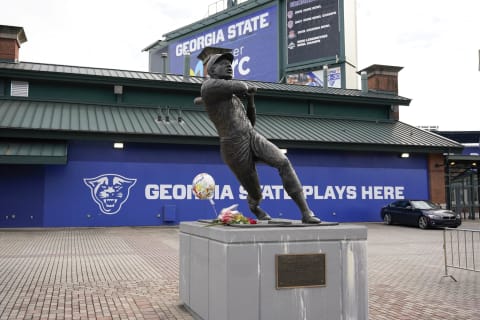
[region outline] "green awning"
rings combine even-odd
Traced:
[[[97,139],[115,141],[128,141],[162,143],[218,144],[218,137],[215,129],[202,107],[194,109],[172,109],[168,110],[142,106],[120,106],[55,102],[12,100],[0,100],[0,137],[32,139],[71,140]],[[332,118],[309,115],[280,115],[258,114],[256,129],[267,138],[282,147],[295,148],[331,149],[368,151],[387,151],[431,153],[449,153],[462,151],[463,146],[457,142],[428,131],[423,130],[399,121]]]
[[[67,164],[67,146],[65,142],[26,141],[4,141],[0,140],[0,164]]]

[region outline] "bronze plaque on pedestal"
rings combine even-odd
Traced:
[[[276,270],[276,289],[288,288],[311,287],[320,287],[326,285],[326,279],[325,254],[319,253],[314,254],[277,254],[275,258]]]

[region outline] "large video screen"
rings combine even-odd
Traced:
[[[339,52],[340,44],[338,0],[287,0],[286,13],[286,38],[288,64],[293,64],[330,57],[335,57]]]
[[[203,76],[203,63],[197,59],[198,54],[206,47],[218,47],[232,49],[234,56],[234,78],[241,80],[255,80],[271,82],[278,82],[278,13],[277,6],[273,5],[212,28],[203,31],[182,39],[169,45],[170,72],[176,74],[183,74],[185,61],[184,53],[190,52],[190,75]]]
[[[288,74],[286,78],[286,83],[289,84],[303,85],[312,86],[325,87],[324,80],[324,70],[312,70],[308,71],[304,71],[304,72]],[[338,67],[328,69],[327,74],[327,87],[336,88],[341,88],[341,69],[342,68]]]

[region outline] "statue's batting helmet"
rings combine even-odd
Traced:
[[[211,76],[213,76],[212,70],[215,63],[216,63],[221,60],[226,59],[231,62],[233,62],[233,54],[229,52],[224,52],[226,53],[219,54],[215,54],[210,57],[207,63],[207,73]]]

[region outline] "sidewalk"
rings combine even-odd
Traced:
[[[145,228],[121,227],[123,228],[61,229],[28,229],[20,230],[0,229],[0,319],[193,319],[178,303],[178,228]],[[480,299],[480,273],[457,270],[450,271],[459,282],[443,277],[442,230],[422,230],[414,228],[373,224],[365,224],[368,228],[369,311],[371,320],[394,319],[440,319],[471,320],[479,318],[478,303]],[[480,229],[478,220],[473,222],[466,221],[460,228]]]
[[[480,273],[455,269],[448,269],[449,274],[453,275],[458,282],[453,281],[450,277],[444,277],[443,238],[443,230],[424,230],[401,226],[388,226],[381,224],[367,224],[369,230],[368,245],[369,317],[373,320],[411,320],[415,319],[430,320],[469,320],[480,319],[479,307],[480,291]],[[458,229],[480,229],[480,222],[465,221]]]

